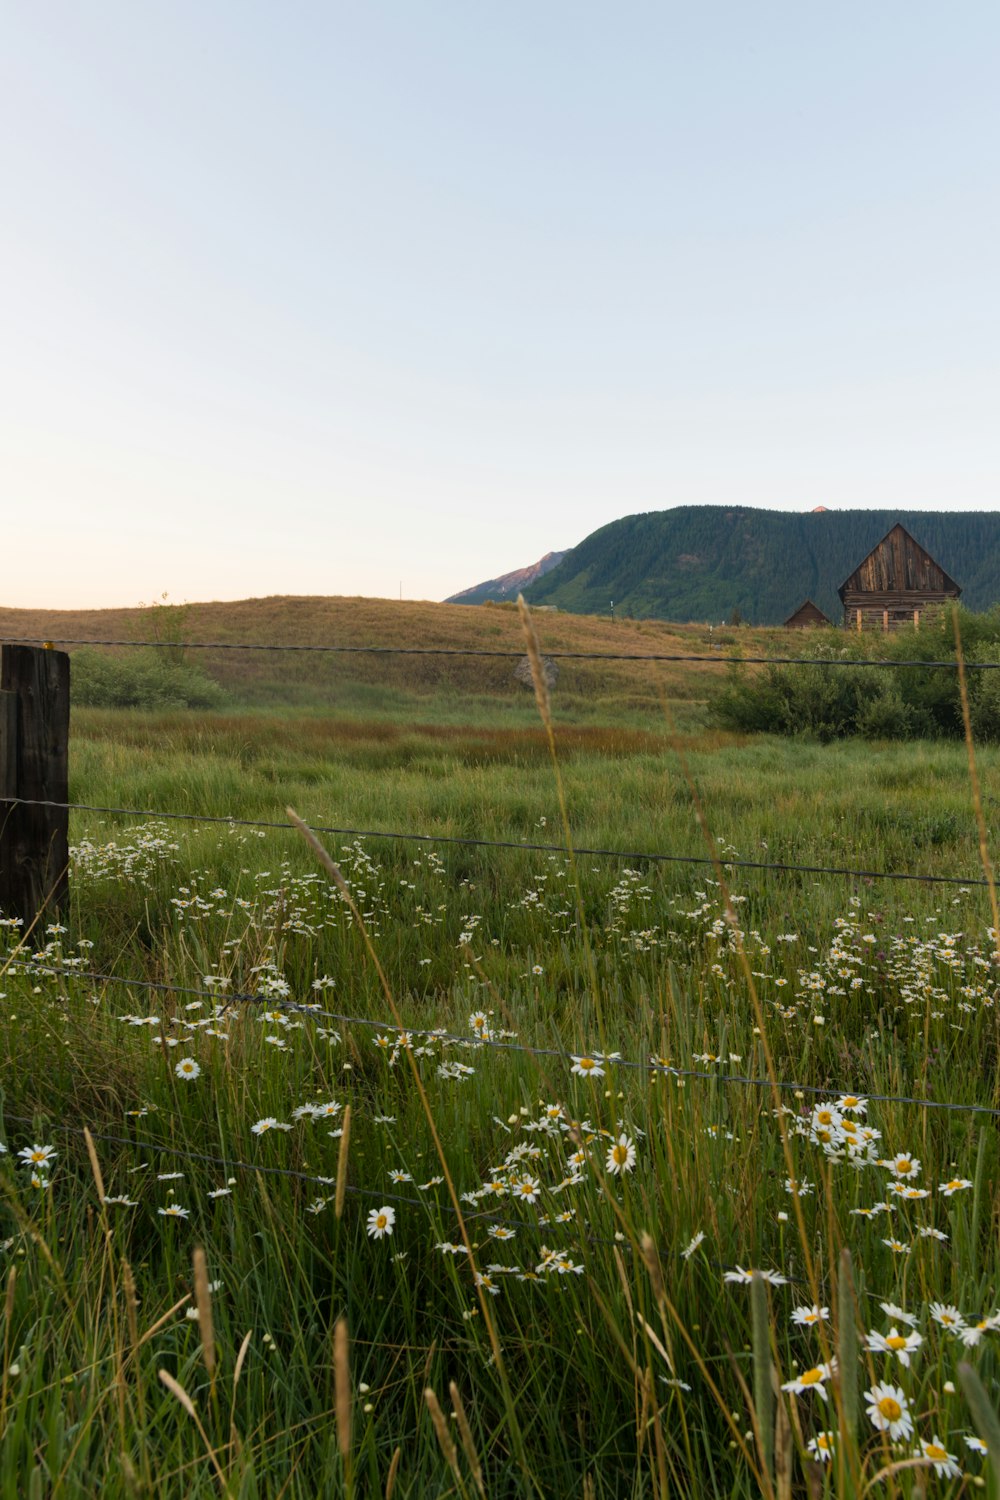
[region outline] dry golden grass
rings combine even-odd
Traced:
[[[51,639],[59,635],[144,641],[155,638],[158,616],[165,624],[183,610],[184,633],[187,639],[302,644],[460,646],[523,650],[524,639],[514,604],[472,606],[340,596],[270,596],[239,601],[96,610],[0,609],[0,637],[27,635]],[[680,651],[704,649],[711,638],[708,627],[659,621],[631,621],[544,611],[534,616],[544,650],[643,651],[647,650]]]
[[[159,639],[269,644],[454,648],[524,652],[524,637],[514,604],[471,606],[364,598],[274,596],[249,600],[101,610],[0,609],[0,638],[111,640],[142,643]],[[422,690],[510,691],[512,663],[506,659],[313,655],[273,657],[266,653],[205,652],[196,659],[212,676],[236,693],[273,680],[331,691],[348,682]],[[706,626],[541,612],[534,616],[542,652],[657,653],[714,656],[738,646],[743,653],[761,648],[776,632],[744,629],[712,631]],[[685,698],[701,698],[719,672],[693,664],[562,662],[559,690],[613,697],[623,702],[651,702],[659,691]]]

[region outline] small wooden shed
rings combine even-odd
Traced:
[[[832,623],[822,610],[815,605],[811,599],[806,599],[784,622],[784,626],[790,628],[803,628],[823,626],[830,626]]]
[[[961,588],[901,524],[897,523],[863,560],[838,590],[844,609],[844,625],[849,628],[890,630],[905,624],[919,625],[921,613],[929,607],[940,606],[961,596]]]

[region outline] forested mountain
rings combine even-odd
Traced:
[[[895,523],[900,522],[962,588],[962,604],[981,611],[1000,601],[1000,512],[823,511],[795,514],[740,507],[688,506],[625,517],[597,530],[566,554],[559,566],[525,590],[527,600],[578,612],[607,614],[613,599],[616,612],[637,617],[716,622],[728,620],[737,609],[743,619],[756,624],[780,624],[808,597],[838,624],[843,613],[836,590]]]

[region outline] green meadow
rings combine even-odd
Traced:
[[[527,692],[508,681],[381,680],[372,668],[291,693],[277,668],[212,711],[73,709],[70,799],[93,806],[188,813],[184,821],[74,811],[70,905],[29,933],[1,928],[2,1066],[0,1496],[603,1496],[957,1496],[995,1483],[998,1300],[996,948],[964,744],[958,741],[833,742],[730,733],[711,724],[709,674],[615,678],[610,664],[554,690],[552,741]],[[988,839],[1000,796],[998,751],[977,750]],[[340,875],[326,868],[287,819],[289,804],[320,836]],[[858,876],[746,868],[739,862],[850,867]],[[885,870],[968,883],[882,882]],[[655,851],[702,863],[645,861]]]

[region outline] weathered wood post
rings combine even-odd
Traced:
[[[69,656],[49,648],[0,645],[0,914],[22,918],[24,932],[36,921],[54,920],[68,896],[68,809],[64,806],[37,806],[30,803],[68,803]]]

